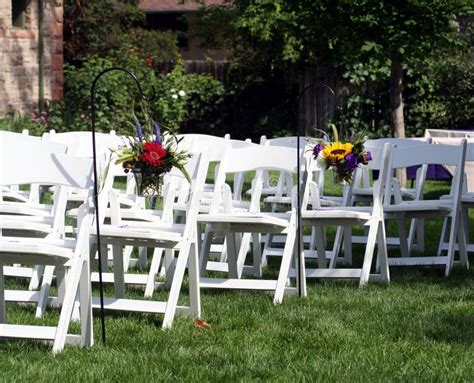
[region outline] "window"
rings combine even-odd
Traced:
[[[177,33],[178,43],[179,48],[188,49],[188,42],[187,33],[188,27],[185,16],[181,13],[175,12],[167,12],[163,13],[146,13],[146,26],[148,29],[165,31],[169,30]]]
[[[27,5],[27,0],[11,0],[12,6],[12,26],[18,28],[25,28],[25,21],[26,17],[25,16]]]

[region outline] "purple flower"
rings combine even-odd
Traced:
[[[155,135],[155,142],[160,143],[161,143],[161,133],[159,125],[155,122],[153,120],[153,128]]]
[[[137,136],[140,142],[143,141],[143,134],[142,127],[137,117],[135,115],[134,117],[136,125],[136,130]]]
[[[352,153],[349,153],[345,158],[346,163],[346,167],[348,171],[353,171],[358,165],[358,161],[357,156]]]
[[[313,154],[315,158],[317,158],[320,152],[324,149],[324,145],[323,145],[319,143],[320,144],[316,144],[313,149]]]

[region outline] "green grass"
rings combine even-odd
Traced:
[[[270,295],[262,293],[202,291],[202,318],[211,325],[211,330],[202,330],[193,326],[193,319],[179,315],[172,329],[164,331],[160,329],[162,317],[154,315],[126,314],[106,315],[107,344],[101,344],[98,311],[94,320],[96,345],[90,349],[67,347],[59,356],[50,355],[50,345],[41,342],[7,341],[0,342],[0,381],[252,381],[419,381],[453,382],[474,380],[474,270],[455,269],[449,278],[443,278],[444,269],[437,267],[412,267],[408,268],[391,268],[391,285],[370,284],[361,290],[355,282],[309,282],[308,298],[286,297],[282,305],[274,306]],[[7,304],[8,323],[25,322],[33,318],[33,307]],[[427,255],[436,251],[440,222],[427,226]],[[58,311],[49,309],[45,317],[37,323],[50,324],[57,320]],[[430,189],[433,193],[444,193],[443,183],[433,183]],[[356,257],[360,257],[363,247],[355,247]],[[277,262],[272,262],[273,269],[267,272],[273,275]],[[183,288],[183,300],[187,294]]]

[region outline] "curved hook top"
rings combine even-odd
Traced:
[[[137,78],[134,73],[127,69],[119,67],[112,67],[106,69],[102,71],[97,75],[93,81],[91,88],[91,101],[92,99],[91,105],[94,105],[95,90],[98,80],[104,75],[109,72],[114,71],[120,71],[128,74],[134,81],[137,86],[140,97],[144,100],[148,102],[152,100],[156,97],[156,91],[154,86],[152,86],[152,95],[149,97],[145,96],[143,92],[140,84]]]
[[[309,88],[316,87],[326,88],[334,97],[336,101],[337,99],[337,98],[334,90],[326,84],[322,82],[314,82],[307,85],[302,89],[298,95],[297,100],[298,104],[303,95]]]

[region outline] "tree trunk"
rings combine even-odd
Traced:
[[[405,128],[403,110],[403,99],[402,95],[403,89],[403,73],[401,59],[397,52],[393,52],[391,56],[390,100],[392,124],[393,128],[393,134],[395,138],[405,138]],[[399,181],[401,186],[405,186],[407,178],[406,175],[406,171],[404,170],[397,170],[397,178]]]

